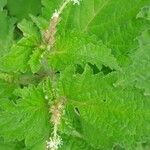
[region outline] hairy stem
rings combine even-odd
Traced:
[[[63,112],[65,105],[65,101],[67,100],[63,97],[58,97],[56,89],[57,84],[56,83],[57,79],[53,69],[48,69],[50,73],[51,82],[52,82],[53,97],[55,101],[53,105],[51,106],[50,107],[51,121],[50,121],[53,125],[53,132],[51,135],[51,136],[47,142],[47,148],[51,150],[57,150],[58,148],[61,144],[62,143],[61,140],[60,136],[58,134],[58,128],[61,122],[61,120]],[[54,45],[56,40],[55,36],[57,31],[57,26],[59,23],[61,19],[60,16],[66,7],[69,2],[73,1],[75,5],[75,3],[79,3],[79,1],[77,0],[76,1],[72,0],[65,0],[57,11],[56,9],[52,16],[50,22],[48,29],[46,30],[43,36],[43,40],[44,42],[47,46],[47,51],[50,51],[51,49]],[[42,61],[46,64],[47,64],[46,58],[45,60]]]
[[[44,34],[43,38],[44,42],[48,45],[47,48],[49,51],[54,45],[55,41],[55,37],[57,30],[57,26],[59,23],[61,19],[60,16],[63,11],[66,7],[69,2],[71,2],[71,0],[66,0],[60,7],[57,11],[56,9],[52,16],[50,22],[49,26],[45,33]]]
[[[57,102],[53,102],[55,103],[50,107],[50,110],[51,118],[50,123],[54,124],[53,125],[53,131],[50,138],[49,137],[49,141],[47,143],[47,148],[51,150],[57,150],[58,148],[62,143],[62,141],[59,135],[58,134],[58,128],[61,122],[61,117],[62,119],[63,112],[65,105],[66,99],[64,97],[60,97],[60,98],[55,101]]]

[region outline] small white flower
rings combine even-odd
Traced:
[[[56,148],[56,144],[55,143],[51,138],[50,141],[46,141],[47,145],[47,148]]]
[[[58,138],[56,140],[51,138],[50,137],[49,141],[46,141],[47,145],[47,148],[50,149],[56,149],[57,150],[59,147],[60,146],[62,145],[62,141],[60,137],[56,137]]]
[[[41,57],[42,59],[44,56],[44,54],[42,54]]]
[[[55,11],[52,16],[51,18],[53,19],[54,18],[58,18],[59,17],[59,13],[55,8]]]
[[[79,5],[80,4],[80,0],[71,0],[73,3],[73,5],[78,4]]]
[[[49,99],[48,95],[45,95],[45,99],[48,100]]]

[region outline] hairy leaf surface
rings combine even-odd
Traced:
[[[30,60],[30,56],[34,50],[34,49],[39,43],[40,38],[40,34],[37,29],[32,22],[24,20],[17,26],[23,31],[24,37],[17,42],[17,43],[12,46],[10,52],[4,56],[0,59],[0,70],[7,72],[18,72],[16,71],[24,72],[29,68],[28,61]]]
[[[111,53],[111,49],[107,48],[101,41],[96,41],[98,40],[93,37],[89,37],[83,36],[79,34],[69,34],[69,32],[66,36],[59,38],[53,51],[51,52],[50,53],[48,57],[49,64],[55,68],[60,69],[60,70],[65,69],[68,64],[70,65],[79,64],[83,66],[87,63],[90,63],[97,66],[100,70],[102,67],[102,65],[104,65],[111,68],[113,70],[118,70],[120,69],[115,58]]]
[[[131,53],[132,64],[125,68],[124,73],[122,77],[122,79],[120,75],[120,78],[116,84],[114,85],[119,86],[126,85],[135,84],[137,88],[142,89],[146,92],[143,93],[146,95],[150,95],[150,62],[150,26],[148,29],[142,32],[141,37],[140,35],[137,39],[139,44],[139,46],[136,52],[132,54]],[[141,10],[141,12],[136,16],[138,17],[148,19],[149,15],[149,9],[150,7],[146,7]]]
[[[87,67],[86,70],[82,75],[73,73],[75,72],[71,69],[67,70],[61,78],[60,86],[62,89],[62,95],[66,96],[69,103],[78,109],[78,117],[80,124],[80,130],[76,127],[76,123],[73,123],[74,126],[81,135],[82,138],[94,148],[107,149],[111,149],[114,145],[119,144],[128,149],[136,149],[136,142],[140,141],[144,141],[150,133],[149,126],[149,119],[150,112],[148,107],[149,103],[149,97],[144,97],[141,91],[129,85],[127,88],[114,88],[113,83],[117,80],[117,76],[113,73],[106,76],[101,74],[93,75],[91,69],[90,71]]]
[[[34,86],[30,86],[30,87],[20,90],[20,92],[19,96],[21,96],[19,100],[15,103],[12,101],[5,99],[1,99],[0,110],[0,128],[1,126],[0,135],[1,135],[7,139],[8,141],[17,139],[18,141],[25,139],[25,142],[26,146],[30,147],[39,142],[42,141],[47,138],[49,133],[48,114],[47,102],[44,98],[44,94],[42,88],[40,87],[35,88]]]
[[[37,15],[40,14],[41,10],[41,0],[25,0],[27,1],[21,0],[6,0],[8,1],[7,4],[8,9],[11,16],[13,16],[19,19],[20,20],[24,18],[29,18],[29,14]]]
[[[15,19],[9,17],[6,9],[5,11],[3,8],[7,3],[7,1],[6,0],[2,0],[1,2],[0,0],[0,57],[4,55],[9,51],[9,49],[13,42],[13,34]]]

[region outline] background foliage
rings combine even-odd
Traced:
[[[46,145],[45,141],[48,139],[52,130],[52,126],[49,122],[50,118],[49,109],[54,99],[63,96],[67,98],[67,102],[59,131],[63,140],[63,144],[60,150],[108,150],[112,149],[119,150],[149,150],[150,126],[150,26],[150,0],[82,0],[79,6],[75,6],[69,5],[62,15],[58,27],[56,39],[56,43],[51,52],[47,51],[47,47],[43,41],[43,33],[48,27],[50,19],[55,9],[59,7],[63,0],[0,0],[0,130],[0,150],[44,150]],[[50,67],[54,70],[57,79],[55,83],[50,79],[51,72]],[[56,97],[52,94],[55,89]],[[42,60],[45,58],[46,62]]]

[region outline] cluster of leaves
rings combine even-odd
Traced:
[[[112,150],[139,150],[146,149],[145,143],[150,143],[150,134],[150,0],[82,0],[79,6],[75,6],[69,5],[61,16],[61,20],[57,28],[56,42],[53,48],[48,50],[47,45],[43,39],[43,35],[49,25],[50,19],[55,9],[59,7],[63,0],[40,0],[42,1],[28,0],[25,5],[23,0],[0,0],[0,7],[0,88],[0,149],[5,150],[9,149],[20,150],[44,150],[48,139],[53,129],[50,119],[49,109],[55,100],[65,96],[67,102],[59,129],[59,133],[63,140],[63,144],[59,150]],[[22,4],[24,7],[17,7]]]

